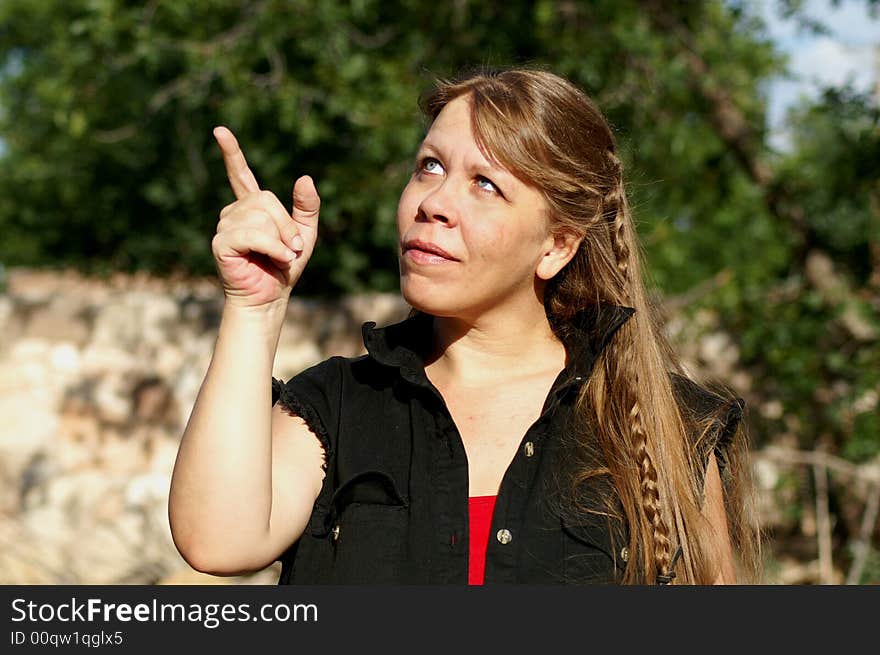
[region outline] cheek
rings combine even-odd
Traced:
[[[417,212],[418,205],[418,201],[410,183],[406,185],[402,192],[398,203],[397,212],[397,224],[399,232],[402,234],[406,226],[412,223]]]
[[[503,226],[497,229],[484,235],[484,251],[491,259],[502,259],[508,257],[516,246],[515,240],[512,237],[511,231]]]
[[[461,236],[467,247],[470,256],[479,260],[496,261],[508,257],[510,248],[516,245],[514,232],[501,216],[495,216],[478,207],[476,211],[469,211],[468,216],[470,220],[463,220],[460,224]]]
[[[502,221],[485,221],[475,226],[467,226],[471,229],[463,227],[464,237],[469,245],[469,251],[479,259],[488,262],[507,264],[523,259],[530,250],[532,234],[527,234]]]

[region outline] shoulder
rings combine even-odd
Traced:
[[[303,388],[320,389],[328,390],[351,384],[361,384],[370,385],[388,376],[384,366],[380,365],[367,355],[362,355],[357,357],[350,357],[334,356],[309,366],[290,378],[285,382],[276,378],[272,377],[273,395],[273,402],[284,395]]]
[[[303,401],[320,409],[338,407],[344,398],[350,403],[360,398],[368,398],[376,391],[389,385],[391,380],[387,368],[380,365],[367,355],[357,357],[334,356],[317,363],[301,371],[286,381],[272,377],[272,405],[279,403],[283,406],[296,411],[301,410]]]
[[[691,446],[695,448],[702,461],[708,463],[709,456],[714,453],[718,461],[719,468],[723,469],[727,462],[727,452],[731,445],[744,415],[746,403],[743,398],[719,386],[713,389],[678,373],[671,373],[671,379],[673,392],[691,441]]]
[[[726,423],[739,421],[742,416],[745,406],[745,400],[727,391],[713,390],[706,385],[700,384],[686,376],[676,373],[672,373],[671,378],[674,394],[680,406],[695,418],[715,417]]]
[[[289,414],[302,418],[321,441],[327,453],[333,453],[340,424],[344,416],[361,417],[366,410],[377,404],[377,392],[385,386],[387,374],[374,360],[365,355],[358,357],[333,356],[306,368],[285,381],[272,377],[272,405],[277,404]]]
[[[272,377],[272,399],[274,404],[280,400],[284,404],[289,397],[298,393],[307,393],[333,387],[334,382],[339,380],[342,370],[339,361],[341,357],[331,357],[307,367],[286,381]]]

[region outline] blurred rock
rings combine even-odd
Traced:
[[[0,299],[0,448],[0,584],[275,584],[281,568],[276,564],[250,576],[218,577],[197,573],[187,566],[174,547],[167,518],[168,491],[179,440],[211,359],[224,298],[215,280],[158,280],[142,274],[95,280],[74,273],[21,270],[10,271],[8,290]],[[369,294],[332,303],[294,299],[290,303],[272,374],[285,379],[333,354],[355,354],[362,350],[359,325],[368,319],[384,325],[406,315],[406,304],[394,294]]]
[[[17,512],[24,493],[39,485],[38,472],[29,470],[41,455],[50,459],[59,423],[52,400],[39,389],[26,388],[15,390],[6,388],[0,396],[0,415],[3,419],[0,435],[0,511],[0,523],[4,514]]]
[[[27,323],[25,330],[28,335],[33,338],[41,338],[53,341],[68,341],[78,345],[83,345],[90,336],[90,327],[80,299],[75,296],[66,294],[58,294],[52,296],[47,304],[31,310],[30,319]]]

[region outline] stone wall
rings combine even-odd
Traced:
[[[189,568],[172,544],[167,516],[168,489],[179,440],[210,360],[222,306],[222,293],[214,280],[177,282],[119,275],[100,282],[74,275],[14,269],[9,273],[6,291],[0,301],[0,584],[128,584],[242,582],[275,583],[279,565],[240,579],[202,575]],[[292,299],[272,374],[283,380],[331,354],[356,355],[362,351],[359,326],[364,321],[391,322],[404,316],[408,308],[397,295],[364,295],[332,304]]]

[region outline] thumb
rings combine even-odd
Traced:
[[[314,182],[310,176],[306,175],[297,179],[294,185],[293,192],[293,206],[292,217],[294,221],[303,227],[314,230],[317,226],[320,208],[320,198],[316,189]]]

